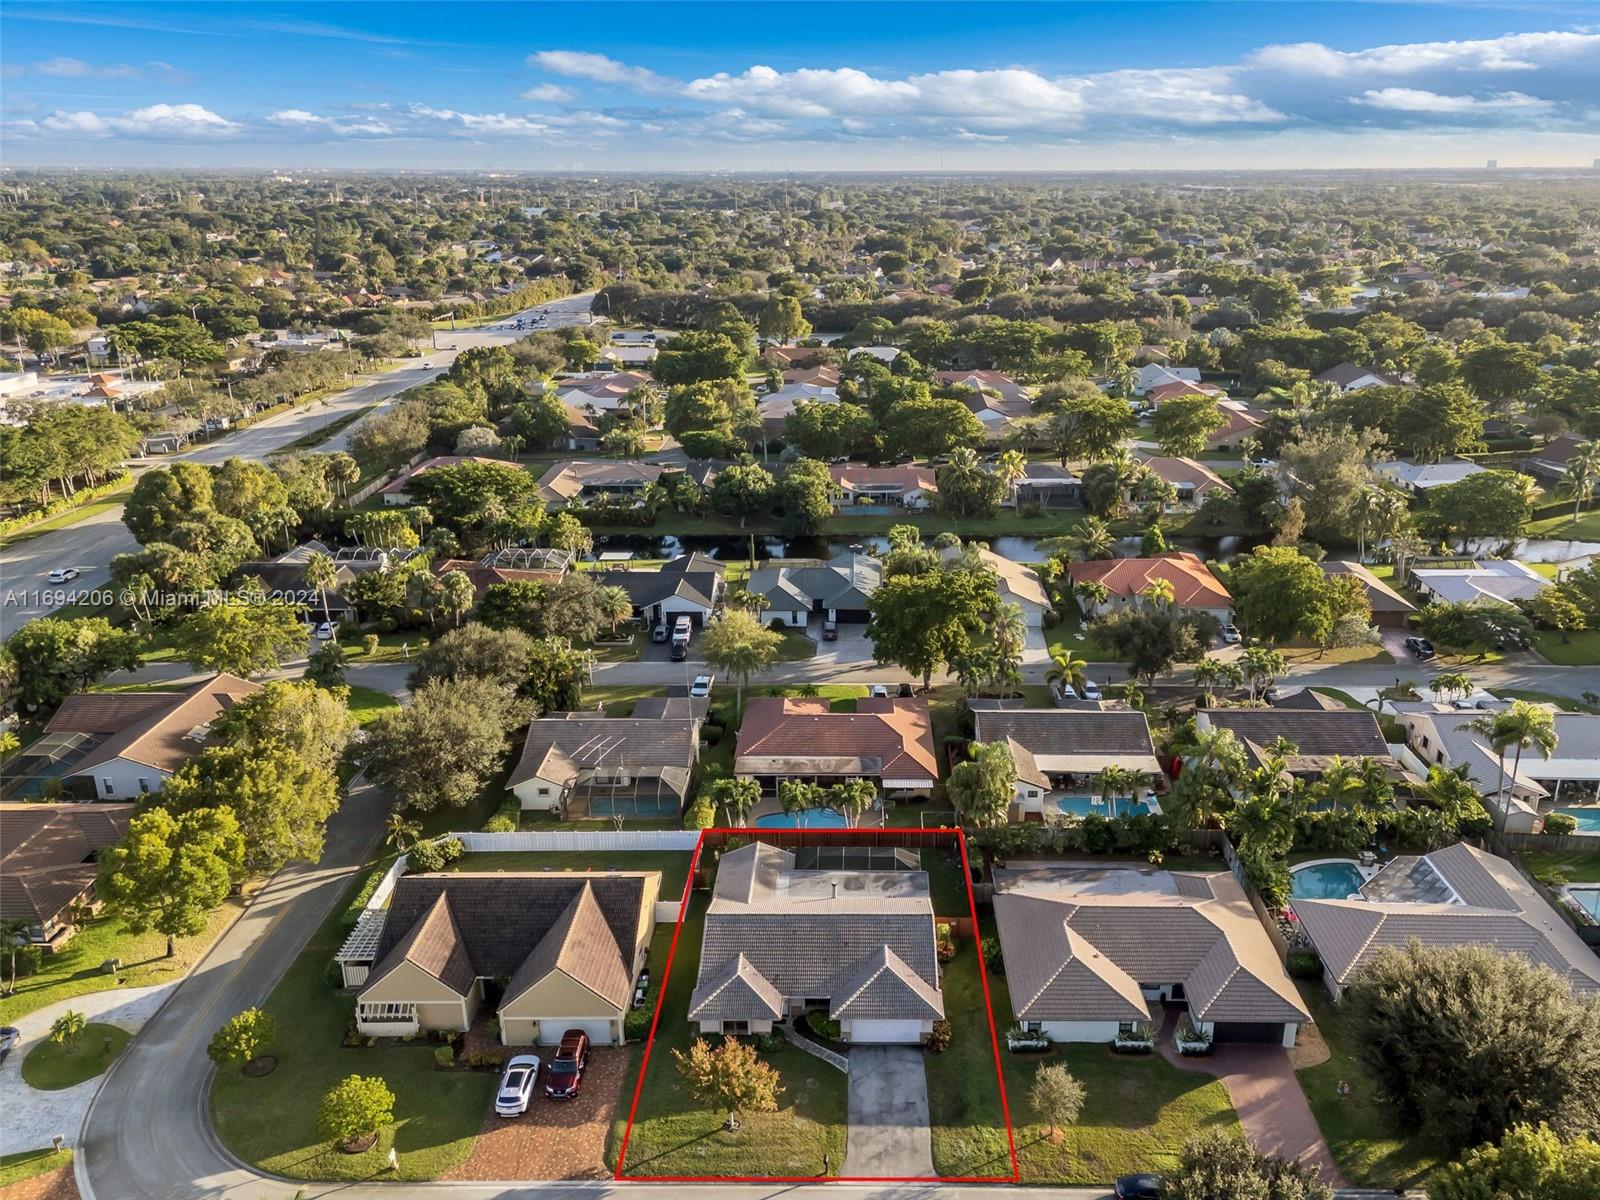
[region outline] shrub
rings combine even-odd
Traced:
[[[460,858],[464,849],[460,839],[452,837],[436,841],[420,842],[409,850],[407,874],[440,872],[447,866]]]
[[[379,635],[370,633],[363,636],[362,641],[363,654],[369,657],[374,655],[378,652],[380,642]]]
[[[783,634],[787,629],[787,625],[785,621],[780,618],[774,618],[768,624],[768,628],[773,632]]]
[[[484,827],[484,831],[498,833],[515,832],[517,828],[517,822],[515,818],[509,816],[502,812],[498,812],[486,821]]]
[[[1316,981],[1321,979],[1323,974],[1323,965],[1319,957],[1315,952],[1307,950],[1294,950],[1288,955],[1286,965],[1288,974],[1294,979],[1308,981]]]
[[[1577,819],[1569,814],[1558,812],[1550,812],[1544,818],[1542,833],[1556,835],[1563,835],[1573,833],[1577,827]]]
[[[503,1052],[495,1051],[483,1051],[471,1054],[466,1059],[468,1067],[475,1070],[500,1070],[504,1065],[507,1057]]]
[[[394,1095],[382,1078],[350,1075],[330,1089],[323,1099],[319,1110],[318,1127],[323,1136],[347,1144],[372,1135],[393,1121]]]
[[[699,830],[711,828],[715,823],[715,806],[707,796],[697,796],[685,812],[683,819],[684,829]]]
[[[948,963],[955,957],[956,947],[953,939],[951,926],[947,923],[941,923],[936,926],[936,952],[937,960],[941,963]]]
[[[779,1032],[771,1032],[767,1034],[758,1036],[756,1044],[759,1051],[770,1054],[782,1049],[786,1039]]]
[[[435,1048],[433,1056],[436,1067],[443,1069],[453,1069],[455,1058],[453,1047],[447,1045],[442,1045]]]
[[[985,964],[987,968],[993,975],[1004,975],[1004,963],[1002,950],[998,938],[992,936],[983,938],[982,945],[982,951]]]
[[[926,1043],[926,1047],[929,1053],[942,1053],[949,1048],[952,1038],[952,1029],[951,1022],[945,1018],[934,1022]]]
[[[706,745],[711,746],[719,745],[725,731],[720,724],[707,723],[702,728],[702,738]]]
[[[646,1003],[644,1007],[629,1010],[624,1017],[624,1038],[629,1042],[640,1041],[648,1037],[653,1015],[653,1006]]]

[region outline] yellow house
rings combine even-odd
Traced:
[[[465,1032],[487,1002],[500,1020],[502,1042],[509,1045],[555,1044],[567,1029],[583,1029],[596,1045],[622,1044],[623,1023],[654,927],[654,905],[660,889],[660,872],[493,873],[409,875],[398,880],[357,996],[357,1026],[369,1036],[404,1036],[433,1031]],[[347,980],[364,965],[341,954]]]

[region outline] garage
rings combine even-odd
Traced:
[[[854,1043],[883,1044],[913,1044],[922,1041],[923,1022],[914,1019],[906,1020],[856,1020],[851,1023],[849,1040]]]
[[[1281,1045],[1284,1035],[1283,1023],[1263,1022],[1217,1022],[1213,1029],[1213,1043],[1243,1043]]]
[[[581,1030],[587,1034],[594,1045],[613,1045],[615,1040],[612,1021],[592,1018],[551,1018],[540,1019],[538,1045],[558,1045],[564,1033],[570,1030]]]

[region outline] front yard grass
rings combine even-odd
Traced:
[[[1566,666],[1600,666],[1600,630],[1588,630],[1565,634],[1551,631],[1539,631],[1534,634],[1533,647],[1542,657],[1555,664]]]
[[[703,1107],[688,1094],[671,1051],[686,1050],[696,1035],[686,1015],[697,975],[708,895],[697,893],[683,923],[636,1114],[622,1169],[628,1175],[762,1176],[823,1176],[826,1155],[829,1174],[836,1174],[844,1158],[846,1136],[847,1081],[845,1074],[789,1045],[760,1055],[780,1072],[784,1089],[777,1113],[741,1114],[741,1128],[732,1134],[721,1128],[727,1113]],[[607,1156],[613,1160],[620,1149],[633,1089],[625,1084],[624,1097]],[[665,969],[665,958],[658,953],[663,930],[659,930],[651,955],[652,968]]]
[[[0,1189],[58,1169],[71,1167],[73,1152],[70,1148],[59,1151],[47,1148],[0,1154]]]
[[[1044,631],[1048,649],[1052,655],[1063,649],[1091,663],[1119,662],[1117,654],[1096,639],[1093,625],[1085,625],[1075,602],[1068,602],[1058,610],[1059,619],[1057,624]]]
[[[222,1068],[214,1078],[210,1094],[211,1115],[218,1137],[234,1154],[260,1169],[295,1179],[336,1180],[432,1180],[466,1159],[499,1078],[492,1072],[435,1071],[431,1042],[385,1048],[344,1048],[340,1044],[354,1004],[328,983],[328,965],[345,936],[342,903],[324,921],[263,1006],[277,1019],[279,1038],[273,1049],[279,1064],[271,1074],[252,1080],[235,1068]],[[394,1124],[382,1130],[374,1146],[361,1154],[344,1154],[316,1132],[317,1110],[326,1091],[350,1074],[381,1077],[396,1096]],[[391,1146],[398,1154],[398,1171],[388,1172],[385,1163]],[[230,1014],[216,1014],[218,1024]],[[209,1038],[210,1028],[196,1032]]]
[[[186,973],[240,910],[240,902],[230,900],[213,912],[204,931],[192,937],[176,939],[174,957],[165,958],[166,938],[158,933],[131,934],[119,919],[100,917],[78,931],[59,952],[42,958],[38,973],[18,979],[17,993],[0,1000],[0,1023],[9,1023],[21,1016],[58,1001],[119,987],[142,987],[174,981]],[[102,972],[101,965],[115,958],[122,965],[114,975]]]
[[[1562,711],[1569,712],[1600,713],[1600,708],[1567,696],[1530,689],[1513,689],[1494,687],[1492,692],[1502,700],[1522,700],[1537,704],[1550,704]]]
[[[1407,1136],[1396,1129],[1388,1113],[1374,1101],[1374,1084],[1353,1055],[1353,1036],[1345,1017],[1318,984],[1301,983],[1298,990],[1331,1054],[1326,1062],[1297,1070],[1300,1084],[1337,1165],[1353,1185],[1368,1187],[1415,1187],[1443,1161],[1439,1149],[1420,1136]],[[1349,1085],[1349,1095],[1339,1095],[1341,1080]]]
[[[1292,665],[1321,665],[1344,664],[1387,665],[1394,662],[1393,656],[1379,645],[1368,645],[1346,648],[1330,648],[1324,651],[1320,647],[1312,646],[1289,645],[1277,647]]]
[[[492,872],[583,871],[660,871],[662,875],[660,896],[664,900],[677,900],[681,898],[692,855],[690,851],[605,851],[595,852],[539,851],[530,852],[508,851],[468,853],[449,866],[450,871]]]
[[[348,708],[358,725],[364,726],[385,712],[399,707],[398,701],[388,693],[372,688],[359,685],[349,685]]]
[[[40,1090],[59,1090],[71,1087],[102,1074],[121,1053],[133,1035],[116,1025],[92,1022],[87,1024],[77,1038],[75,1047],[69,1049],[65,1044],[47,1040],[39,1042],[30,1049],[21,1066],[22,1079],[31,1087]]]

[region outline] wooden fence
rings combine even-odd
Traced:
[[[1600,836],[1579,833],[1563,834],[1537,834],[1508,832],[1500,835],[1507,850],[1516,853],[1529,853],[1571,855],[1600,855]]]

